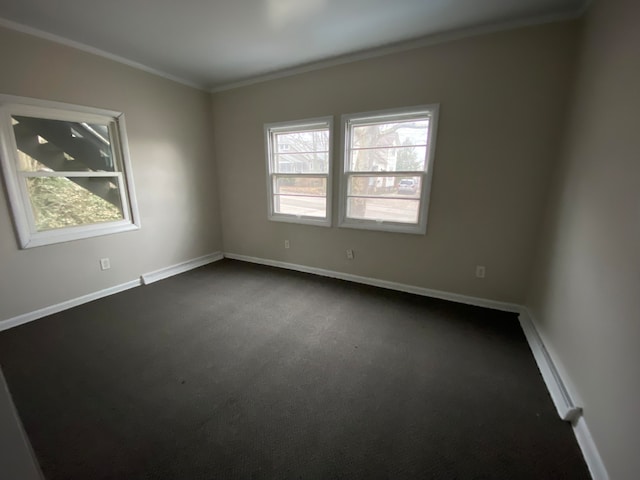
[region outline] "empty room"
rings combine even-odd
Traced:
[[[631,0],[403,0],[89,1],[0,1],[0,398],[0,478],[9,480],[144,479],[640,479],[637,406],[640,393],[640,134],[640,4]]]

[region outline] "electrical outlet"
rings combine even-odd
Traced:
[[[288,240],[284,240],[284,247],[285,249],[289,249],[290,247],[290,241]]]
[[[347,249],[346,252],[347,259],[353,260],[354,258],[354,251],[351,249]]]
[[[477,278],[485,278],[486,270],[485,266],[479,265],[477,265],[476,268],[476,272],[475,274]]]
[[[109,258],[103,258],[99,260],[101,270],[106,270],[110,269],[110,262]]]

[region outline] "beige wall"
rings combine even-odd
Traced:
[[[528,301],[544,341],[568,378],[577,397],[584,407],[584,416],[612,479],[638,479],[640,468],[637,441],[640,424],[638,409],[640,394],[640,220],[640,140],[638,116],[640,109],[640,4],[634,0],[596,0],[585,21],[575,94],[563,156],[549,208],[538,266]]]
[[[576,27],[574,23],[561,23],[487,35],[353,63],[214,94],[214,134],[220,179],[224,250],[228,252],[278,260],[508,302],[523,302],[549,171],[558,144],[574,54]],[[338,126],[341,114],[423,104],[441,103],[441,110],[428,229],[426,236],[295,225],[268,221],[263,123],[333,115]],[[487,265],[487,277],[483,280],[475,279],[475,264]],[[354,248],[355,261],[346,260],[346,248]],[[291,249],[283,250],[283,239],[291,240]],[[333,192],[338,192],[336,174]],[[334,205],[334,225],[338,206]]]
[[[5,319],[137,278],[141,274],[222,249],[221,243],[215,172],[210,134],[211,115],[210,95],[111,61],[37,38],[0,28],[0,93],[21,95],[122,111],[126,117],[133,171],[142,224],[141,230],[25,250],[18,250],[5,192],[0,197],[0,320]],[[98,263],[100,257],[111,258],[112,269],[101,273]]]
[[[536,266],[527,302],[538,323],[539,331],[585,410],[586,419],[613,479],[632,478],[640,469],[633,436],[640,426],[634,409],[640,390],[638,340],[640,336],[640,263],[635,249],[640,243],[640,168],[636,113],[640,110],[639,31],[633,23],[640,12],[633,0],[599,0],[583,22],[560,23],[486,35],[321,70],[214,94],[212,117],[210,95],[78,50],[0,28],[0,93],[22,95],[123,111],[126,115],[132,162],[142,223],[142,230],[19,251],[4,191],[0,199],[0,320],[125,282],[144,273],[218,250],[278,260],[519,304],[525,300],[531,270]],[[267,221],[263,123],[333,115],[338,127],[340,114],[436,102],[442,104],[428,230],[425,236],[294,225]],[[111,257],[112,269],[102,273],[97,265],[100,257]],[[475,264],[487,265],[487,279],[474,279]],[[582,38],[576,84],[572,83],[580,33]],[[540,229],[550,182],[553,186],[541,236]],[[571,102],[569,128],[564,129],[568,98]],[[345,248],[355,249],[355,261],[346,260]],[[291,250],[283,249],[284,238],[291,240]],[[339,153],[336,128],[335,162]]]

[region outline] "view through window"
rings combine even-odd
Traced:
[[[131,205],[132,183],[127,177],[127,165],[126,147],[123,143],[122,119],[120,114],[73,106],[35,100],[4,96],[0,109],[2,133],[3,165],[14,216],[22,247],[30,247],[135,228],[135,206]]]
[[[324,118],[297,122],[270,124],[265,126],[269,180],[270,213],[269,218],[273,220],[324,225],[330,225],[330,204],[331,134],[332,118]]]
[[[416,233],[424,233],[426,229],[426,213],[433,158],[434,134],[438,109],[436,105],[418,108],[342,116],[345,139],[341,195],[341,225],[350,227]]]

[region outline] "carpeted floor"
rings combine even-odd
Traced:
[[[151,285],[136,288],[0,333],[0,361],[15,403],[47,479],[302,479],[589,479],[589,475],[569,424],[559,419],[514,315],[289,271],[226,260]]]

